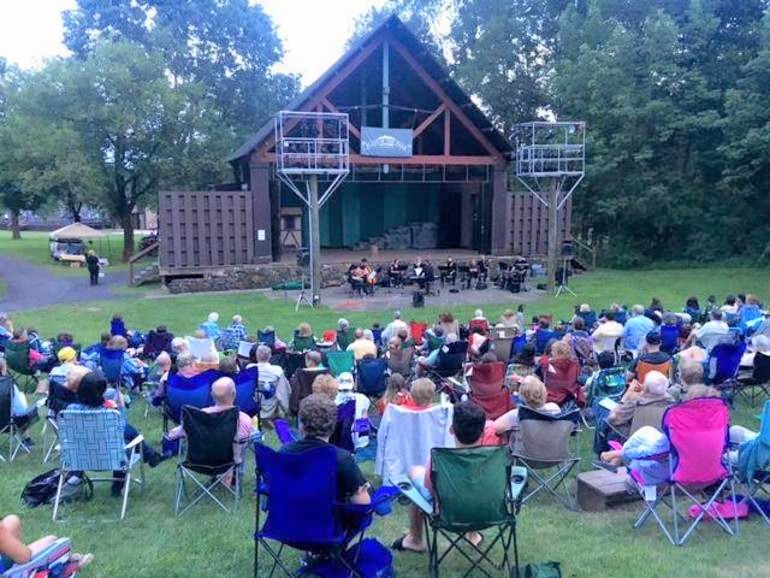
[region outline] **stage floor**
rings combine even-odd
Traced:
[[[407,309],[412,307],[412,294],[417,286],[409,286],[402,288],[378,288],[373,295],[364,297],[352,296],[348,286],[323,288],[321,295],[322,305],[338,311],[384,311],[383,319],[389,319],[389,312],[399,309]],[[513,308],[520,304],[527,304],[542,298],[547,292],[534,289],[535,285],[533,281],[528,292],[513,293],[491,286],[484,290],[461,290],[456,293],[449,292],[449,288],[441,289],[439,295],[425,297],[425,307],[445,307],[448,311],[457,306],[477,306],[506,304]],[[296,302],[299,291],[272,291],[265,294],[272,299],[286,299]]]

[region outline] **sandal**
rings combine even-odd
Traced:
[[[417,550],[410,548],[405,547],[403,543],[408,534],[406,534],[394,541],[391,547],[392,550],[400,552],[407,552],[417,554],[424,554],[428,551],[425,549],[421,550]]]

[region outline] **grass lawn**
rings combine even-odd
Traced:
[[[82,271],[54,261],[50,256],[48,232],[36,231],[22,231],[22,239],[18,240],[11,239],[11,231],[0,231],[0,253],[8,253],[22,258],[32,263],[50,268],[55,273],[65,275],[81,275]],[[123,242],[122,232],[111,232],[108,237],[101,239],[94,239],[92,243],[86,240],[87,247],[94,249],[100,257],[107,258],[110,264],[109,271],[118,271],[127,270],[128,266],[121,262]],[[140,235],[136,235],[136,242],[138,243]]]
[[[229,516],[204,503],[179,520],[173,515],[174,465],[168,462],[148,472],[149,486],[145,495],[133,493],[125,522],[117,522],[118,502],[109,496],[109,487],[97,487],[93,501],[65,507],[62,522],[50,522],[51,507],[23,510],[18,498],[27,480],[55,466],[41,463],[39,427],[32,435],[39,442],[33,454],[0,466],[0,513],[20,512],[25,524],[27,539],[50,533],[71,536],[77,550],[93,552],[98,559],[83,576],[116,577],[132,576],[239,577],[252,575],[254,499],[247,497],[236,514]],[[630,527],[640,509],[639,503],[597,514],[567,512],[545,498],[526,505],[519,519],[520,552],[523,561],[559,560],[566,577],[687,577],[770,576],[770,557],[765,549],[770,529],[754,519],[742,525],[739,538],[730,538],[709,524],[702,525],[685,548],[672,548],[650,522],[639,532]],[[146,299],[138,295],[111,302],[93,302],[13,314],[18,325],[35,325],[46,337],[67,328],[84,344],[94,341],[100,332],[108,329],[112,312],[121,312],[128,326],[145,330],[162,322],[177,334],[190,333],[209,311],[219,311],[222,321],[239,312],[251,330],[273,323],[285,339],[299,322],[307,319],[318,333],[333,326],[340,313],[324,309],[295,312],[293,303],[269,299],[257,293],[208,295]],[[770,299],[770,270],[711,268],[679,271],[614,272],[601,270],[575,279],[572,286],[579,296],[545,300],[527,307],[527,317],[543,311],[567,318],[574,304],[588,302],[597,310],[611,303],[648,303],[653,294],[674,310],[683,306],[685,299],[693,293],[703,302],[710,293],[722,299],[726,293],[756,292],[766,304]],[[389,517],[376,519],[371,533],[387,545],[401,535],[407,524],[405,509],[397,504]],[[155,412],[145,421],[143,401],[135,402],[129,420],[156,446],[161,438],[161,421]],[[396,554],[396,567],[400,576],[426,576],[427,558],[412,554]],[[390,312],[344,314],[354,323],[368,326],[374,319],[386,323]],[[755,410],[739,405],[733,420],[756,429]],[[454,555],[443,568],[445,576],[462,576],[466,568],[460,557]],[[431,321],[438,312],[436,308],[403,311],[405,317]],[[493,320],[509,305],[485,306],[485,313]],[[583,469],[588,469],[590,436],[583,436]],[[460,319],[467,319],[473,307],[452,309]],[[253,459],[249,458],[246,488],[253,484]],[[372,476],[373,463],[364,463],[365,472]]]

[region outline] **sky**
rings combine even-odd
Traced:
[[[356,17],[366,12],[371,6],[382,6],[386,0],[261,0],[264,9],[271,16],[284,45],[284,58],[276,71],[300,73],[304,85],[310,84],[342,55],[346,41],[352,33]],[[39,67],[46,58],[68,54],[63,44],[62,11],[76,6],[75,0],[0,0],[0,56],[23,68]],[[320,30],[323,37],[317,36]]]

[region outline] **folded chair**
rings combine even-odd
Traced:
[[[327,365],[331,373],[336,377],[345,372],[354,373],[355,369],[355,357],[353,351],[330,351],[326,353]]]
[[[522,504],[543,491],[550,494],[569,509],[576,509],[576,502],[574,493],[568,486],[570,482],[570,475],[575,467],[579,465],[580,457],[570,449],[570,441],[573,435],[579,436],[580,409],[573,409],[557,415],[540,412],[522,405],[518,408],[519,426],[519,433],[511,438],[512,453],[516,463],[526,468],[530,479],[537,485],[522,498]],[[580,447],[579,437],[576,437],[576,447]]]
[[[62,488],[72,472],[110,472],[110,477],[90,478],[92,482],[107,481],[111,482],[124,481],[120,520],[125,518],[131,483],[135,483],[145,490],[145,482],[142,449],[143,436],[139,435],[126,445],[124,440],[123,421],[117,410],[64,410],[59,413],[58,418],[61,461],[59,481],[54,503],[52,518],[55,522],[59,510]],[[140,473],[138,479],[133,479],[132,470],[138,464]],[[122,472],[124,477],[115,476],[115,472]]]
[[[182,515],[203,499],[207,497],[227,513],[232,512],[214,493],[218,486],[224,488],[233,496],[233,511],[237,508],[240,495],[240,469],[235,462],[233,443],[239,443],[238,436],[239,409],[235,407],[222,412],[208,413],[193,407],[185,406],[182,410],[182,426],[184,430],[186,454],[184,460],[177,466],[177,488],[175,502],[175,511],[178,516]],[[187,485],[188,479],[197,491],[194,495],[188,494]],[[187,503],[182,507],[183,497]],[[228,485],[231,479],[233,485]]]
[[[10,340],[5,343],[5,356],[8,369],[10,374],[22,390],[26,392],[31,392],[35,390],[37,386],[36,372],[29,363],[29,355],[30,347],[28,343],[16,343]]]
[[[737,449],[738,459],[736,469],[737,478],[745,484],[746,494],[743,500],[749,502],[754,510],[759,512],[766,524],[770,525],[770,518],[767,510],[757,501],[757,495],[761,492],[765,497],[763,502],[767,503],[767,497],[770,493],[770,400],[765,402],[762,414],[759,435],[755,439],[743,443]]]
[[[35,421],[37,421],[37,413],[34,412],[27,416],[21,417],[13,417],[14,380],[8,376],[0,376],[0,434],[7,433],[9,440],[9,449],[8,460],[13,462],[20,450],[30,454],[32,449],[25,443],[24,433],[29,426]],[[0,452],[0,461],[6,461],[6,459]]]
[[[33,578],[45,576],[50,576],[64,578],[72,578],[78,575],[76,562],[70,562],[71,552],[71,543],[69,538],[61,538],[36,554],[28,563],[15,565],[1,574],[0,578]]]
[[[386,388],[387,370],[388,369],[387,360],[382,358],[364,359],[359,362],[357,374],[358,384],[357,388],[359,393],[371,398],[379,398],[384,392]]]
[[[727,446],[729,434],[729,410],[724,401],[716,398],[698,398],[675,405],[668,409],[663,418],[663,429],[669,441],[670,453],[653,458],[668,460],[668,476],[663,485],[668,488],[671,500],[664,500],[666,488],[660,488],[660,484],[648,484],[641,470],[630,469],[631,476],[636,482],[643,498],[645,509],[635,523],[633,528],[640,528],[651,515],[672,545],[683,545],[701,521],[707,516],[729,534],[735,536],[738,532],[738,522],[733,473],[727,455]],[[728,507],[733,512],[734,526],[728,522],[729,515],[722,513],[715,501],[729,489],[730,500]],[[662,503],[672,510],[673,528],[670,532],[657,509]],[[681,532],[680,521],[686,524],[688,512],[694,518],[685,531]],[[682,509],[688,502],[692,504],[688,509]]]
[[[296,576],[282,556],[284,546],[315,555],[317,559],[330,559],[343,575],[354,577],[363,576],[356,568],[356,556],[350,554],[361,550],[350,545],[360,544],[372,517],[372,507],[342,504],[337,501],[336,449],[331,446],[316,448],[298,454],[279,453],[261,444],[255,444],[257,471],[257,495],[254,570],[255,577],[272,576],[278,567],[288,577]],[[267,552],[273,564],[268,568],[260,568],[260,550]],[[263,525],[260,518],[264,507],[267,517]],[[271,543],[279,543],[278,549]]]
[[[494,576],[518,576],[518,551],[516,537],[516,520],[527,479],[527,470],[521,467],[512,467],[510,453],[503,447],[476,447],[458,449],[434,448],[431,453],[431,477],[435,498],[431,504],[404,475],[395,480],[398,488],[424,515],[429,559],[429,575],[438,577],[440,565],[454,549],[471,564],[464,576],[468,576],[475,570],[490,578]],[[494,539],[475,545],[465,537],[468,532],[495,529]],[[439,555],[438,538],[440,534],[448,543],[448,548]],[[496,563],[491,556],[500,544],[503,559]],[[508,553],[513,545],[513,561]]]
[[[513,404],[510,392],[504,383],[505,378],[506,366],[502,361],[493,363],[482,363],[474,365],[469,379],[470,391],[470,398],[483,409],[488,419],[492,420],[496,419],[511,409]]]

